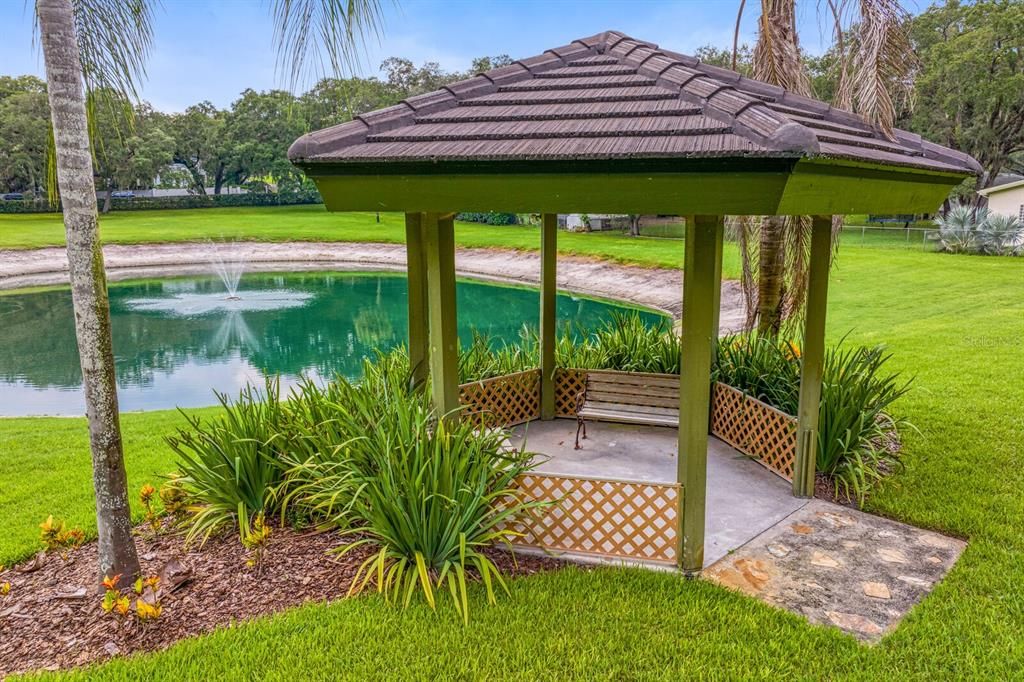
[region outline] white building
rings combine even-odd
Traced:
[[[1024,222],[1024,180],[1018,180],[980,190],[978,193],[988,199],[988,207],[990,212],[1015,217]]]

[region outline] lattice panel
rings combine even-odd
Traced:
[[[460,385],[459,390],[460,404],[465,406],[461,418],[467,420],[478,426],[514,426],[540,417],[540,369],[535,369]]]
[[[535,516],[513,524],[514,530],[525,534],[515,543],[554,551],[565,551],[654,562],[675,563],[676,557],[679,485],[571,478],[531,473],[522,475],[517,480],[517,486],[530,498],[540,500],[559,500],[557,505],[537,511]]]
[[[714,388],[711,421],[712,433],[742,452],[756,459],[771,470],[787,479],[792,480],[797,441],[797,419],[761,402],[734,388],[717,382]]]
[[[555,415],[559,417],[576,417],[576,397],[585,387],[587,379],[587,370],[557,368],[555,373],[554,382],[555,404]]]

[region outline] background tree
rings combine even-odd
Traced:
[[[46,162],[49,128],[47,122],[50,116],[45,84],[42,80],[31,76],[12,77],[0,76],[0,188],[6,187],[6,191],[28,192],[38,196],[46,195]]]
[[[295,177],[301,173],[287,160],[287,150],[291,143],[309,129],[302,109],[293,95],[285,90],[274,90],[262,92],[248,89],[233,104],[224,126],[224,137],[228,145],[226,178],[229,182],[242,186],[248,183],[263,187],[281,180]]]
[[[1024,2],[1005,0],[981,0],[971,3],[948,0],[944,4],[932,6],[914,20],[912,34],[914,46],[921,59],[922,67],[917,79],[917,101],[911,121],[912,129],[935,141],[964,151],[975,157],[985,170],[979,186],[990,186],[1001,171],[1021,168],[1014,155],[1024,153]]]
[[[173,140],[173,161],[184,166],[191,177],[190,188],[194,194],[207,195],[207,187],[212,187],[215,194],[220,194],[226,178],[230,148],[224,134],[227,112],[218,109],[207,100],[186,108],[184,113],[168,116],[167,127]]]
[[[136,79],[143,73],[143,62],[151,43],[151,11],[143,0],[36,0],[36,13],[45,65],[55,151],[56,171],[64,218],[76,336],[82,372],[92,457],[98,533],[98,563],[101,576],[121,575],[120,584],[130,584],[141,571],[133,540],[120,426],[106,278],[101,247],[86,108],[86,92],[110,91],[134,95]]]
[[[105,103],[94,107],[92,130],[97,142],[94,146],[96,188],[105,194],[102,213],[109,212],[111,205],[111,195],[114,190],[149,188],[161,170],[172,162],[175,144],[173,139],[164,129],[164,117],[158,114],[147,104],[143,103],[133,108],[127,99],[116,93],[99,93]]]

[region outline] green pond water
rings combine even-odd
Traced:
[[[372,356],[375,349],[388,349],[407,341],[407,281],[404,275],[372,273],[250,273],[241,278],[238,300],[228,300],[225,288],[217,277],[186,277],[116,283],[109,288],[119,398],[122,411],[215,405],[214,390],[234,395],[248,383],[262,383],[264,377],[277,376],[286,388],[303,375],[321,379],[339,374],[358,379],[363,358]],[[69,289],[0,295],[0,416],[37,415],[80,415],[85,413]],[[498,340],[517,341],[523,324],[536,328],[539,303],[538,290],[461,280],[457,289],[459,335],[465,343],[476,329]],[[559,294],[557,308],[559,322],[593,328],[625,306]],[[661,318],[658,314],[640,311],[652,324]]]

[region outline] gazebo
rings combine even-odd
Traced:
[[[685,217],[678,465],[678,567],[690,573],[703,567],[710,374],[718,316],[724,215],[812,215],[812,239],[793,486],[796,496],[812,496],[833,214],[933,212],[956,184],[982,170],[971,157],[899,130],[890,139],[853,114],[611,30],[578,40],[300,138],[289,149],[289,159],[314,179],[330,211],[403,211],[406,215],[409,292],[409,354],[416,379],[431,377],[432,400],[443,414],[458,408],[454,217],[459,211],[541,212],[540,419],[555,417],[555,320],[557,213],[583,212],[679,214]]]

